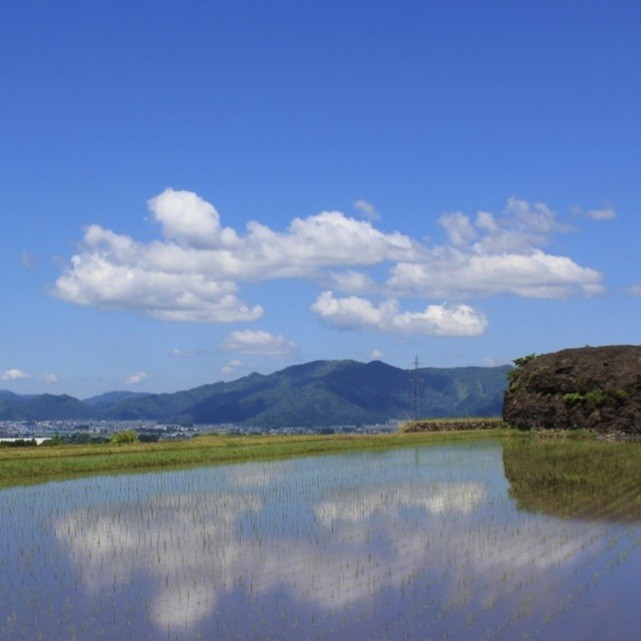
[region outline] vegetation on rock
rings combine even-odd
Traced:
[[[515,361],[516,368],[509,374],[510,383],[504,396],[503,419],[511,426],[526,429],[532,428],[555,429],[588,429],[598,432],[621,432],[629,434],[641,434],[641,346],[605,346],[562,350],[555,353],[536,356],[532,355]]]

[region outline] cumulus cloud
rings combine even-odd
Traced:
[[[585,217],[597,221],[613,220],[617,218],[617,213],[613,207],[608,206],[598,209],[583,210],[583,209],[577,206],[572,208],[572,211],[575,215]]]
[[[357,220],[337,211],[326,211],[303,218],[294,218],[282,232],[257,221],[250,221],[242,232],[224,226],[215,207],[193,192],[168,189],[147,202],[154,222],[159,226],[161,238],[146,243],[94,224],[84,229],[82,243],[49,292],[67,302],[107,310],[128,310],[162,320],[222,323],[251,322],[260,319],[266,312],[261,306],[243,301],[238,293],[243,283],[296,278],[323,283],[326,289],[361,296],[377,294],[395,300],[403,296],[450,300],[508,294],[524,297],[559,298],[594,295],[603,292],[602,274],[567,257],[547,253],[544,249],[554,235],[573,230],[557,220],[555,212],[545,204],[510,198],[500,213],[479,212],[473,217],[460,212],[446,213],[438,219],[446,241],[430,245],[398,232],[385,233],[374,226],[376,211],[368,201],[359,200],[354,204],[368,219]],[[397,314],[403,320],[387,325],[387,331],[410,331],[400,328],[424,328],[426,319]],[[593,210],[592,217],[607,217],[606,210]]]
[[[483,366],[490,367],[495,367],[510,364],[513,362],[509,359],[499,358],[487,357],[483,359]]]
[[[463,297],[484,297],[508,293],[523,297],[562,299],[577,295],[590,296],[603,292],[602,275],[596,270],[580,266],[570,258],[545,253],[540,247],[547,244],[553,234],[571,232],[573,227],[557,222],[555,213],[544,203],[532,204],[511,197],[504,210],[498,217],[488,212],[478,212],[474,221],[459,212],[442,216],[439,221],[449,239],[449,244],[433,247],[425,261],[400,261],[391,268],[387,286],[398,295],[458,298]]]
[[[208,350],[203,349],[199,349],[187,350],[177,348],[173,348],[170,353],[173,357],[180,358],[194,358],[208,353]]]
[[[23,250],[21,257],[21,263],[24,268],[29,270],[33,270],[37,265],[37,260],[35,256],[27,250]]]
[[[384,355],[383,351],[377,348],[374,348],[371,353],[370,358],[373,360],[378,360],[383,359]]]
[[[374,206],[369,202],[363,199],[357,199],[353,204],[354,207],[362,213],[369,222],[380,220],[381,216]]]
[[[46,373],[42,375],[42,377],[43,381],[48,384],[56,384],[58,381],[58,377],[54,374],[50,373]]]
[[[440,223],[449,234],[453,247],[483,255],[501,254],[505,253],[526,255],[549,243],[551,236],[556,233],[566,233],[573,230],[571,226],[558,223],[554,212],[542,203],[531,205],[525,201],[510,198],[503,212],[499,216],[488,212],[478,212],[474,220],[462,214],[458,214],[455,229],[459,230],[458,242],[455,243],[450,229],[454,226],[450,215],[441,216]]]
[[[354,270],[347,270],[340,272],[333,272],[330,276],[330,280],[332,287],[340,291],[355,293],[370,293],[381,289],[370,276],[361,272]]]
[[[226,374],[232,373],[239,369],[242,365],[242,361],[236,359],[232,359],[221,368],[221,371]]]
[[[588,210],[586,213],[587,217],[593,220],[614,220],[617,216],[616,212],[613,208],[609,207],[608,208]]]
[[[9,369],[0,373],[0,380],[5,381],[13,381],[30,378],[30,375],[18,369]]]
[[[226,336],[221,345],[221,350],[239,353],[268,356],[283,356],[289,354],[295,350],[296,344],[279,334],[273,334],[259,330],[239,330],[232,332]]]
[[[305,218],[295,218],[285,232],[278,232],[258,222],[248,222],[246,234],[241,237],[233,230],[221,226],[219,216],[214,207],[192,192],[167,190],[149,201],[150,210],[161,226],[164,240],[144,244],[96,225],[86,227],[80,249],[50,290],[53,295],[79,305],[94,306],[104,310],[125,309],[149,315],[162,320],[216,322],[256,321],[265,311],[258,305],[247,305],[237,297],[238,282],[288,278],[316,278],[326,266],[374,265],[386,261],[415,258],[421,248],[414,240],[397,232],[389,234],[378,231],[368,222],[346,217],[341,212],[325,212]]]
[[[231,322],[258,320],[264,313],[260,306],[249,307],[236,297],[237,285],[230,280],[218,280],[194,269],[187,268],[182,271],[178,263],[183,256],[175,256],[175,263],[169,254],[185,252],[177,247],[158,245],[143,247],[131,242],[131,247],[125,247],[125,239],[93,226],[85,232],[85,251],[72,257],[72,266],[56,282],[53,293],[64,300],[85,306],[94,306],[104,310],[125,309],[149,315],[161,320],[178,321]]]
[[[141,371],[138,371],[129,376],[127,380],[127,385],[135,385],[139,384],[148,378],[149,375],[145,372]]]
[[[451,243],[455,246],[460,246],[468,244],[476,239],[478,234],[469,218],[460,212],[454,212],[454,213],[443,215],[439,221],[446,233]]]
[[[236,371],[241,367],[243,363],[237,359],[233,359],[221,367],[221,372],[224,374],[228,374],[232,373]]]
[[[484,297],[506,293],[524,297],[564,299],[574,295],[587,296],[602,293],[601,274],[596,270],[579,266],[569,258],[547,254],[540,250],[534,250],[527,253],[481,253],[473,251],[464,252],[448,246],[435,252],[431,261],[419,263],[399,263],[391,269],[387,284],[397,295],[443,297]]]
[[[477,336],[483,334],[488,323],[484,314],[466,305],[450,305],[446,303],[438,305],[429,305],[423,312],[401,312],[398,300],[390,299],[374,304],[366,299],[355,296],[336,298],[330,290],[322,293],[311,307],[324,321],[336,327],[354,329],[360,329],[407,334],[421,334],[441,336]]]
[[[148,206],[156,221],[160,223],[165,238],[175,240],[186,246],[197,248],[233,247],[237,245],[238,239],[234,230],[221,228],[219,215],[214,206],[192,192],[167,189],[164,192],[148,201]]]

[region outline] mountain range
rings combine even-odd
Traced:
[[[262,427],[350,425],[383,423],[391,419],[410,419],[415,413],[415,370],[400,369],[378,361],[364,363],[348,360],[333,360],[294,365],[268,375],[254,373],[231,382],[219,382],[173,393],[153,394],[117,391],[81,400],[67,395],[20,395],[0,390],[0,420],[56,420],[71,419],[152,420],[165,423],[198,424],[232,424]],[[417,401],[420,417],[500,416],[510,365],[498,367],[422,368],[418,370]]]

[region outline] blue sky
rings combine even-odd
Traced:
[[[171,391],[317,359],[379,360],[409,368],[416,354],[425,366],[499,365],[525,354],[588,344],[638,343],[641,296],[641,4],[634,2],[283,2],[44,2],[7,0],[0,7],[0,140],[2,313],[0,317],[0,387],[20,393],[67,393],[82,398],[112,389]]]

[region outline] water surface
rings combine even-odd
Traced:
[[[394,450],[382,453],[357,453],[149,474],[94,478],[0,491],[0,638],[5,640],[186,639],[470,639],[634,639],[641,627],[641,612],[635,596],[641,571],[641,525],[634,520],[609,519],[606,511],[596,518],[573,519],[520,510],[504,472],[502,444],[483,442]]]

